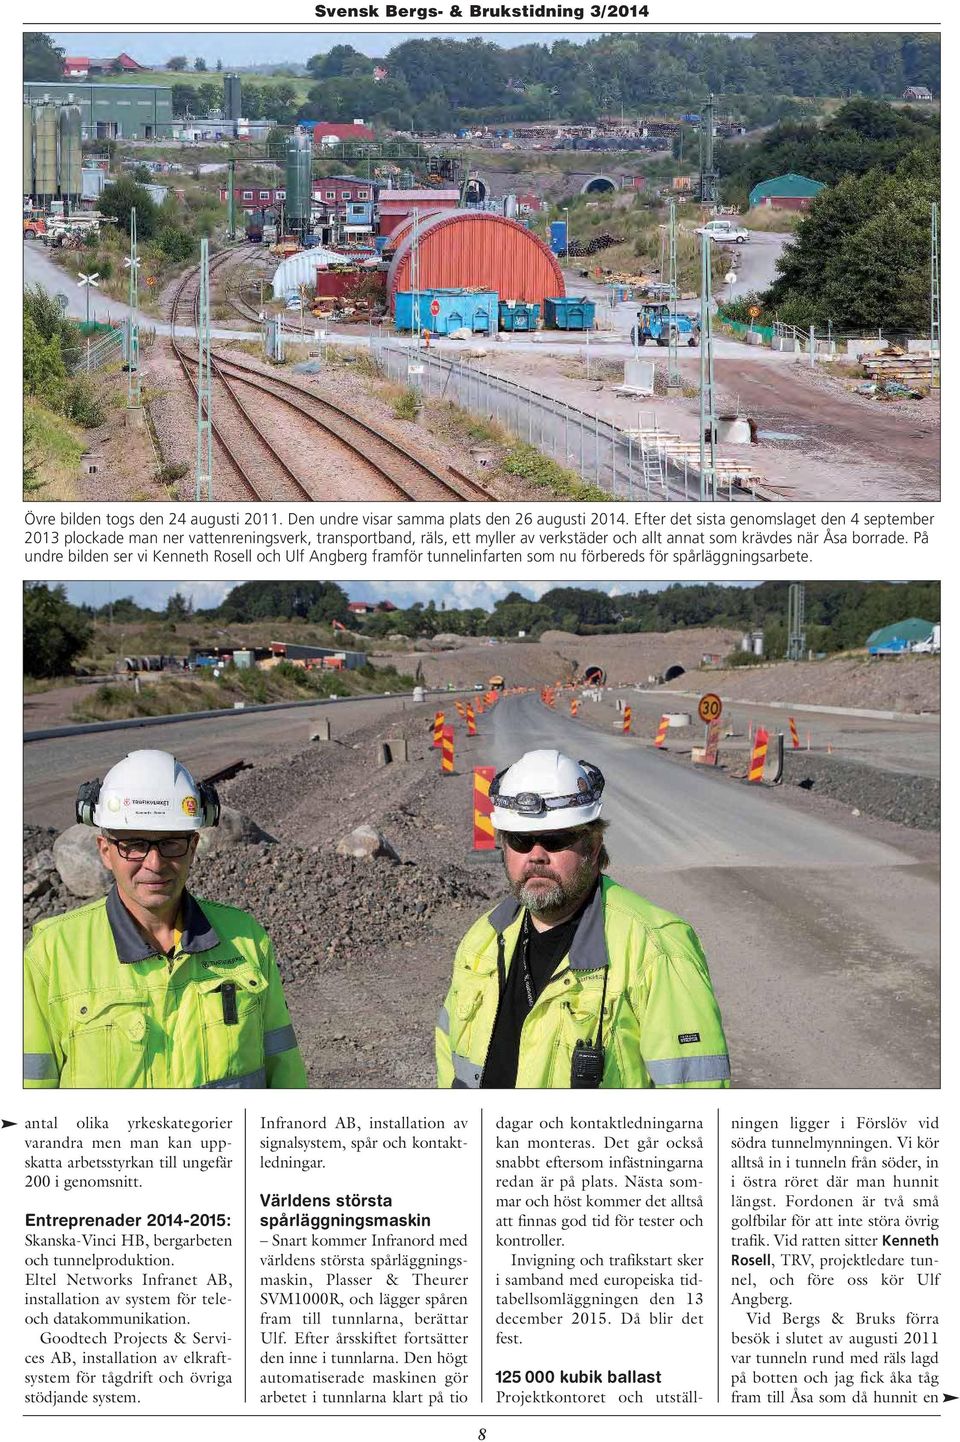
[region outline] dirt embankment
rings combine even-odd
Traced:
[[[649,633],[626,636],[582,637],[560,631],[547,631],[537,642],[501,642],[497,644],[467,640],[444,651],[422,649],[405,652],[401,663],[396,656],[371,656],[373,664],[383,664],[390,658],[402,671],[413,671],[420,663],[425,684],[432,686],[470,686],[485,682],[494,674],[503,675],[508,685],[537,685],[569,680],[587,665],[598,665],[606,671],[609,685],[644,683],[676,664],[688,671],[699,666],[704,653],[727,655],[739,641],[739,633],[715,628],[700,628],[670,633]]]
[[[780,662],[764,666],[709,671],[696,678],[683,676],[664,690],[693,691],[702,681],[705,689],[716,691],[724,700],[823,705],[909,713],[940,712],[940,657],[907,655],[887,658],[852,657],[816,662]]]

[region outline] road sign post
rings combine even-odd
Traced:
[[[715,734],[718,741],[719,735],[719,725],[722,712],[722,699],[715,693],[706,693],[700,699],[698,705],[698,714],[706,729],[704,746],[706,750],[710,751],[711,741],[711,730],[715,727]],[[714,758],[711,764],[715,764],[716,750],[716,742],[714,742]]]
[[[95,288],[99,288],[99,272],[88,274],[80,272],[78,275],[77,284],[80,288],[85,289],[86,297],[86,329],[89,334],[90,327],[90,299],[91,289]]]
[[[722,713],[722,699],[715,693],[707,693],[700,698],[698,705],[698,714],[703,723],[708,725],[711,721],[719,719]]]

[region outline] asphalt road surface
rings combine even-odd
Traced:
[[[628,739],[590,732],[588,754],[608,778],[604,814],[610,822],[611,876],[692,923],[702,937],[727,1030],[735,1087],[931,1087],[939,1085],[939,868],[921,848],[913,855],[897,829],[894,842],[877,838],[860,823],[805,813],[777,794],[672,763]],[[526,749],[555,746],[581,756],[587,746],[582,727],[558,712],[550,713],[531,695],[502,701],[491,717],[492,763],[503,768]]]
[[[228,711],[217,717],[31,742],[24,746],[24,821],[35,825],[65,827],[73,823],[74,799],[79,783],[102,775],[132,749],[157,748],[171,751],[197,776],[209,775],[242,758],[252,762],[272,756],[278,748],[297,749],[307,745],[311,727],[318,718],[329,719],[334,741],[375,720],[378,714],[392,714],[405,703],[399,698],[329,703],[261,713]]]
[[[729,700],[724,696],[723,723],[743,745],[747,744],[750,725],[762,725],[774,733],[782,731],[790,750],[788,717],[794,717],[803,750],[809,745],[812,752],[826,752],[885,770],[905,774],[939,777],[941,773],[941,732],[939,716],[924,718],[901,715],[892,720],[857,715],[850,711],[809,710],[801,705],[777,706],[756,702]],[[702,685],[696,694],[663,688],[641,693],[627,687],[605,689],[603,702],[581,701],[580,720],[610,728],[616,716],[616,702],[619,698],[633,710],[633,735],[652,739],[663,712],[689,713],[693,726],[669,738],[686,750],[692,745],[703,745],[704,730],[696,716],[699,696],[713,689],[708,675],[700,678]],[[570,709],[566,695],[557,705],[566,710]]]

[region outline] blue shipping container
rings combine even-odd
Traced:
[[[547,328],[569,330],[589,330],[594,328],[596,303],[584,297],[548,297],[545,301],[545,319]]]
[[[565,252],[567,248],[567,220],[550,222],[550,248],[555,256]]]
[[[437,289],[419,292],[419,321],[421,330],[440,335],[447,335],[461,328],[468,328],[472,333],[494,334],[498,326],[498,295],[494,292],[457,289]],[[395,323],[398,330],[411,331],[414,327],[414,297],[411,291],[398,291],[395,298]],[[440,309],[435,316],[431,311],[431,305],[436,300]]]
[[[499,318],[500,328],[505,331],[536,331],[538,323],[540,308],[538,304],[520,302],[510,305],[505,302],[500,302],[499,311]]]

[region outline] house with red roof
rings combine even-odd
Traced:
[[[114,57],[100,58],[77,56],[64,58],[63,78],[84,78],[89,75],[118,73],[129,74],[138,73],[147,69],[124,51]]]

